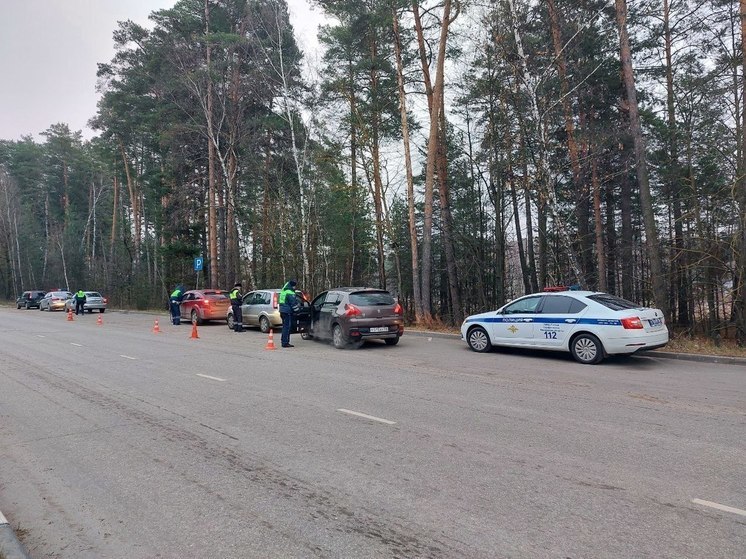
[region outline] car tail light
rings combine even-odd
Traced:
[[[626,318],[622,318],[621,321],[622,324],[625,329],[643,329],[643,324],[639,317],[630,317]]]
[[[403,313],[403,309],[402,307],[398,302],[393,309],[394,314],[402,315]]]
[[[278,308],[278,293],[273,293],[272,304],[273,308]]]
[[[345,310],[345,316],[349,317],[358,316],[362,315],[362,311],[357,307],[355,305],[347,303],[344,308]]]
[[[104,303],[107,304],[108,304],[108,298],[104,297],[103,300]]]

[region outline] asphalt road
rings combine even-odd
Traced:
[[[368,343],[360,350],[339,351],[327,344],[293,337],[294,349],[265,350],[266,337],[257,331],[233,333],[223,324],[200,326],[198,340],[190,340],[191,325],[172,326],[160,316],[161,335],[150,332],[155,315],[107,312],[100,327],[95,313],[68,323],[64,314],[0,308],[0,507],[34,558],[427,558],[729,558],[746,556],[746,367],[682,362],[646,357],[611,359],[598,366],[580,366],[564,355],[501,351],[485,355],[473,353],[461,341],[409,335],[396,347]]]

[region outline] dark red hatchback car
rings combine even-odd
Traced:
[[[360,347],[365,340],[381,339],[388,345],[396,345],[404,331],[403,320],[403,310],[401,306],[388,291],[373,288],[357,287],[338,287],[322,293],[312,301],[310,323],[304,337],[330,339],[336,348]]]
[[[205,322],[213,320],[225,320],[227,312],[230,307],[230,303],[228,292],[219,290],[204,289],[206,290],[191,290],[186,292],[180,306],[182,318],[201,325]]]

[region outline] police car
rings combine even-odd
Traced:
[[[497,310],[467,317],[461,327],[461,336],[475,352],[488,352],[494,346],[526,347],[546,350],[569,351],[577,361],[583,364],[598,364],[606,355],[627,354],[663,347],[668,343],[669,335],[662,311],[654,308],[646,308],[616,296],[600,292],[566,290],[566,288],[548,288],[545,292],[528,295],[516,299]]]

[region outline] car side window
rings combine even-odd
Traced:
[[[324,307],[336,307],[341,301],[341,294],[334,292],[330,292],[327,296],[324,303]]]
[[[503,314],[531,313],[535,313],[539,303],[542,297],[538,296],[536,297],[529,297],[521,299],[510,304],[503,309]]]
[[[264,293],[260,293],[260,300],[261,304],[270,305],[272,302],[272,293],[268,292],[262,292]]]
[[[541,309],[541,314],[569,314],[574,299],[564,296],[552,295],[544,296],[544,300]]]

